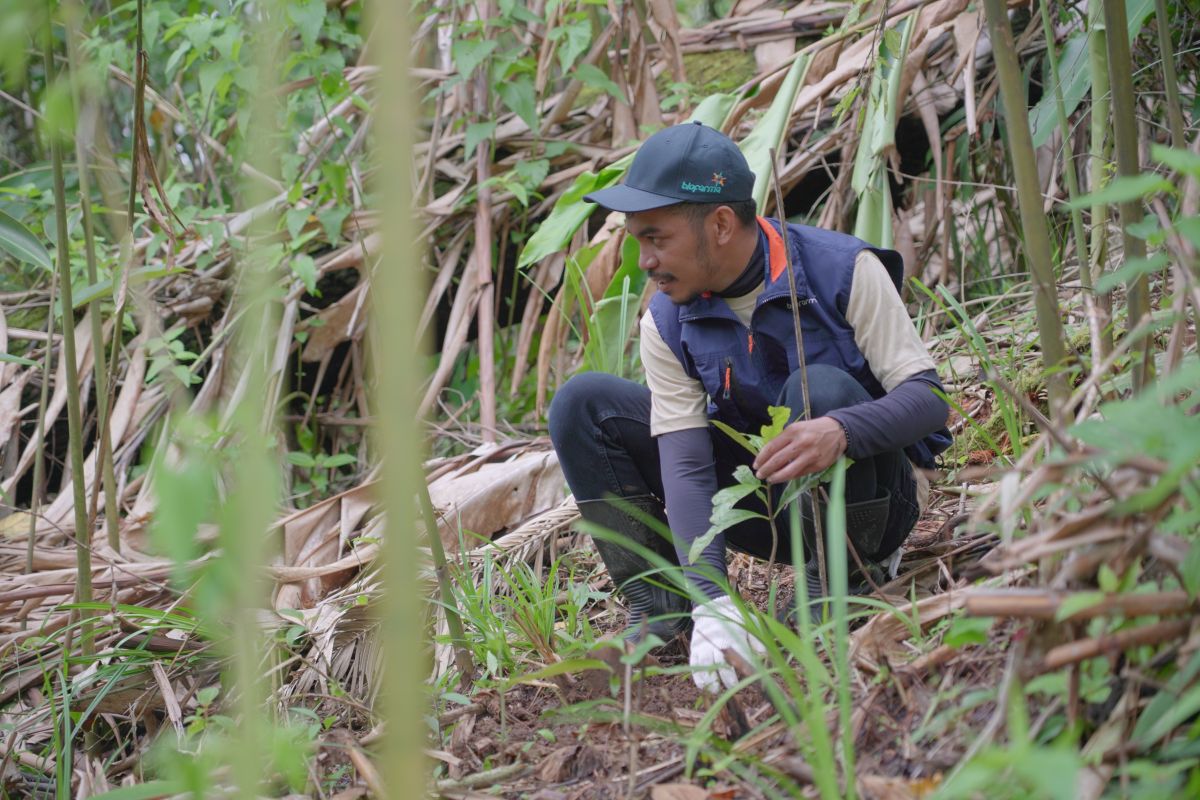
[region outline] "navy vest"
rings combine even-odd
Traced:
[[[769,421],[767,407],[776,404],[787,379],[798,367],[786,261],[778,221],[758,218],[769,244],[764,270],[765,289],[758,298],[749,327],[744,326],[722,298],[706,294],[689,303],[677,306],[663,293],[654,294],[649,307],[658,331],[690,377],[700,381],[709,397],[708,415],[744,432],[754,432]],[[788,231],[807,364],[828,364],[849,373],[876,399],[886,394],[856,343],[853,329],[845,318],[856,257],[865,248],[880,258],[899,292],[903,279],[903,261],[898,253],[873,247],[854,236],[790,223]],[[952,438],[945,428],[904,449],[911,461],[925,468],[934,467],[934,457],[948,447]]]

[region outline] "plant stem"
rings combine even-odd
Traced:
[[[1118,175],[1133,176],[1140,172],[1132,75],[1133,69],[1128,36],[1128,23],[1124,0],[1103,0],[1105,22],[1110,34],[1107,38],[1109,75],[1112,89],[1113,124],[1116,148]],[[1146,255],[1145,242],[1130,232],[1143,218],[1141,202],[1137,199],[1121,202],[1119,206],[1125,261],[1141,259]],[[1150,313],[1148,276],[1141,275],[1126,283],[1129,329],[1135,328]],[[1131,350],[1134,392],[1139,391],[1153,379],[1153,362],[1150,345],[1143,341],[1135,344]]]
[[[803,336],[799,313],[799,305],[791,253],[787,220],[785,215],[780,177],[778,171],[778,157],[775,148],[770,149],[770,160],[773,173],[776,210],[780,223],[783,247],[787,261],[789,292],[799,369],[801,374],[801,389],[804,420],[811,420],[810,398]],[[823,595],[827,595],[828,591],[822,522],[820,512],[818,487],[814,487],[809,492],[811,503],[816,545],[816,555],[820,588]]]
[[[1090,122],[1089,175],[1089,192],[1097,192],[1103,182],[1109,151],[1108,124],[1110,104],[1107,49],[1107,31],[1100,2],[1091,2],[1088,9],[1088,31],[1089,65],[1092,78]],[[1089,267],[1093,284],[1099,279],[1103,268],[1104,255],[1107,250],[1107,203],[1095,203],[1090,210],[1091,239]],[[1105,292],[1096,296],[1099,316],[1098,324],[1101,330],[1100,348],[1095,361],[1104,361],[1113,350],[1112,325],[1112,292]]]
[[[475,666],[467,644],[460,614],[452,588],[444,549],[427,485],[422,480],[418,494],[420,505],[442,602],[442,606],[455,655],[455,659],[460,675],[460,688],[468,693],[473,681]]]
[[[414,501],[424,481],[417,455],[422,449],[418,426],[418,404],[424,357],[415,329],[420,313],[417,269],[378,269],[373,279],[370,318],[376,341],[387,344],[372,350],[377,408],[389,410],[380,416],[376,431],[382,463],[381,490],[388,521],[385,543],[385,577],[387,584],[379,634],[383,649],[382,705],[388,725],[383,751],[383,772],[388,792],[395,797],[416,797],[426,794],[427,763],[423,753],[427,732],[422,721],[428,704],[424,683],[429,669],[421,642],[424,636],[418,564],[419,540],[413,520],[421,513]],[[381,74],[378,84],[376,155],[379,165],[376,187],[381,199],[384,236],[383,264],[419,264],[411,189],[413,128],[417,115],[409,73],[411,53],[406,47],[392,46],[377,49]],[[409,9],[402,3],[374,3],[369,6],[379,41],[409,42]],[[501,692],[502,739],[505,735],[504,700]]]
[[[984,5],[993,47],[1007,127],[1007,137],[1012,165],[1016,180],[1023,241],[1033,283],[1036,314],[1041,342],[1051,416],[1057,422],[1061,422],[1068,393],[1065,375],[1061,370],[1065,355],[1049,234],[1036,167],[1036,160],[1029,127],[1025,90],[1004,0],[985,0]]]
[[[1058,70],[1055,36],[1047,4],[1043,3],[1040,8],[1047,51],[1046,56],[1054,89],[1056,114],[1063,143],[1064,170],[1069,197],[1072,203],[1081,195],[1075,168],[1071,133]],[[1073,236],[1075,241],[1084,308],[1089,324],[1089,330],[1093,351],[1098,354],[1103,353],[1098,312],[1096,311],[1087,241],[1080,208],[1073,206],[1070,215]],[[1098,356],[1094,363],[1103,359]]]
[[[49,312],[47,316],[46,331],[46,346],[42,366],[41,384],[39,394],[38,415],[34,434],[37,438],[33,471],[33,479],[26,561],[26,573],[32,573],[34,569],[34,556],[37,524],[42,498],[44,478],[44,463],[46,412],[48,402],[50,377],[50,368],[53,352],[54,316],[53,311],[56,299],[58,275],[57,271],[52,271],[48,303]]]
[[[137,0],[136,12],[134,66],[134,119],[131,137],[130,181],[125,230],[121,243],[119,257],[114,265],[111,281],[114,293],[113,336],[108,363],[109,371],[107,383],[109,392],[105,408],[111,408],[115,397],[113,391],[117,383],[117,373],[128,294],[125,282],[134,269],[134,224],[140,175],[139,132],[145,125],[144,110],[147,64],[148,60],[143,48],[143,34],[144,0]],[[100,436],[105,440],[109,439],[110,416],[106,415],[101,421]]]
[[[101,317],[101,304],[98,297],[88,303],[92,334],[97,404],[97,430],[106,434],[97,436],[94,486],[99,487],[102,475],[105,502],[105,516],[108,544],[115,551],[120,552],[118,503],[109,421],[109,377],[107,373]],[[94,285],[98,282],[90,191],[88,148],[91,134],[79,125],[76,130],[75,141],[76,158],[89,284]],[[81,59],[78,44],[80,36],[79,17],[84,13],[78,2],[72,2],[67,9],[67,53],[73,103],[79,121],[86,119],[78,72]],[[93,509],[98,492],[94,490],[89,512]],[[114,330],[114,336],[119,336],[119,331]],[[89,520],[93,519],[93,513],[89,513]]]
[[[1172,146],[1178,148],[1185,148],[1187,144],[1185,136],[1186,127],[1182,116],[1177,74],[1174,59],[1174,52],[1169,24],[1166,0],[1156,0],[1156,25],[1158,34],[1160,55],[1162,59],[1164,85],[1166,96],[1165,100]]]
[[[63,363],[66,382],[69,447],[76,547],[76,601],[89,604],[92,598],[90,546],[91,540],[84,487],[84,470],[81,409],[76,349],[70,264],[70,247],[66,208],[66,197],[60,132],[51,128],[47,130],[51,150],[56,224],[56,256],[61,298],[63,338],[59,362]],[[47,87],[56,79],[53,63],[53,41],[51,17],[47,13],[44,36],[43,59]],[[92,652],[92,626],[86,623],[80,627],[80,646],[84,655]],[[90,612],[80,611],[81,618],[91,617]],[[53,318],[53,307],[48,311]]]

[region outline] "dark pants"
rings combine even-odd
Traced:
[[[572,377],[555,395],[548,414],[549,432],[567,482],[578,501],[646,495],[664,498],[658,447],[650,432],[650,392],[646,387],[608,374],[591,372]],[[876,553],[860,553],[861,557],[881,559],[891,554],[912,530],[918,516],[915,484],[910,463],[901,450],[857,461],[847,469],[845,497],[847,504],[876,499],[888,490],[892,499],[881,547]],[[813,416],[871,400],[865,389],[843,371],[822,364],[808,367],[810,404]],[[728,545],[760,558],[768,558],[772,547],[771,529],[765,520],[750,519],[724,531]],[[749,452],[710,425],[719,487],[734,485],[733,472],[738,465],[754,461]],[[803,405],[799,372],[790,377],[777,404],[791,408],[793,420],[802,416]],[[777,560],[792,562],[786,513],[780,515]],[[738,505],[766,513],[761,503],[752,495]]]

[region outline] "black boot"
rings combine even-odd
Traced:
[[[846,534],[862,561],[864,569],[870,574],[870,579],[880,583],[883,573],[876,559],[886,557],[890,553],[879,553],[889,516],[891,495],[886,490],[880,498],[846,505]],[[818,566],[811,537],[806,535],[806,546],[811,556],[803,567],[809,604],[809,614],[812,622],[818,624],[823,620],[829,600],[822,591]],[[848,576],[848,593],[852,595],[865,594],[871,589],[870,582],[847,550]],[[802,495],[805,532],[810,532],[812,524],[808,495]],[[794,605],[786,617],[787,622],[795,624]],[[822,518],[828,526],[827,507],[821,502]]]
[[[667,582],[660,576],[649,580],[639,576],[655,569],[643,556],[614,542],[593,537],[593,542],[607,569],[614,585],[628,605],[629,617],[625,633],[632,641],[640,641],[647,633],[656,634],[666,643],[689,629],[691,604],[686,596],[654,584]],[[678,563],[673,546],[650,525],[607,500],[577,501],[582,519],[611,531],[618,536],[643,546],[659,555],[670,564]],[[661,503],[650,494],[616,500],[666,525]]]

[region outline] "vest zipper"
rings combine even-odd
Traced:
[[[728,356],[725,359],[724,391],[723,396],[723,400],[729,400],[731,396],[732,370],[732,358]]]

